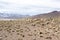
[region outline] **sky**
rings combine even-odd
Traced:
[[[47,13],[53,11],[57,11],[55,10],[60,11],[60,0],[0,0],[0,12],[3,13],[11,13],[22,14],[27,15],[25,14],[30,15],[34,15],[38,14]]]

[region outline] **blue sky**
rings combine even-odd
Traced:
[[[57,10],[59,11],[60,9],[60,0],[0,0],[0,12],[3,13],[11,13],[24,14],[26,15],[27,14],[33,15],[45,13]]]

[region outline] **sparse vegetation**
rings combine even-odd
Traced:
[[[57,40],[59,39],[57,37],[60,37],[59,35],[60,35],[60,21],[59,21],[60,19],[59,20],[55,18],[50,18],[49,20],[48,18],[44,18],[44,19],[41,18],[41,19],[38,19],[36,18],[36,19],[30,19],[28,18],[28,19],[17,19],[17,20],[10,20],[10,21],[6,21],[6,20],[4,21],[4,20],[0,20],[0,35],[2,35],[2,38],[5,39],[9,40],[10,37],[10,40],[13,40],[13,38],[18,40],[24,40],[25,39],[25,40],[29,40],[32,39],[32,40],[39,40],[39,39],[42,40],[43,38],[48,40],[53,40],[53,38],[54,38],[54,40],[55,40],[55,38],[57,38]],[[52,34],[56,35],[55,38],[54,37],[52,38],[51,36],[53,36]],[[4,38],[4,35],[6,35],[5,38]],[[0,40],[3,40],[0,38]],[[36,38],[36,39],[33,39],[33,38]],[[38,26],[40,26],[38,27]],[[58,36],[56,37],[56,36]],[[40,38],[38,39],[38,38]],[[11,34],[12,34],[12,35]],[[20,38],[20,39],[19,39]],[[60,40],[60,39],[59,40]]]

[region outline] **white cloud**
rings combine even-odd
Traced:
[[[1,10],[0,11],[3,12],[7,12],[12,13],[10,12],[15,13],[19,13],[23,14],[22,13],[26,14],[30,13],[28,14],[34,13],[32,14],[42,13],[55,10],[60,10],[60,4],[59,6],[60,2],[60,1],[54,0],[0,0],[0,8]]]

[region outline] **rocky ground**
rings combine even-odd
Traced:
[[[25,19],[21,19],[17,20],[12,20],[6,21],[8,20],[3,21],[5,20],[0,20],[0,40],[60,40],[60,19],[53,18],[49,18],[49,19],[46,18],[42,19],[44,18],[36,19],[38,18],[34,19],[30,19],[29,18]]]

